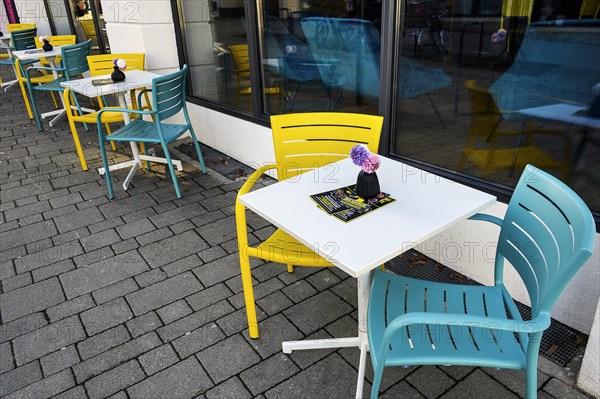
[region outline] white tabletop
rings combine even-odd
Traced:
[[[293,179],[277,183],[241,196],[240,200],[244,205],[305,244],[352,276],[357,277],[391,259],[460,221],[465,219],[493,204],[497,199],[493,196],[401,163],[382,157],[382,164],[377,173],[382,191],[390,194],[397,201],[345,223],[317,208],[310,195],[354,184],[360,168],[347,159],[304,174]]]
[[[13,51],[13,55],[18,58],[24,60],[38,60],[41,58],[55,57],[61,55],[61,46],[54,46],[52,51],[45,52],[40,48],[35,50],[42,50],[31,53],[26,53],[33,50],[25,50]]]
[[[9,40],[11,39],[11,35],[6,33],[4,33],[4,34],[0,36],[0,40],[3,41]]]
[[[582,115],[576,113],[585,110],[588,108],[577,105],[559,103],[561,104],[556,104],[519,110],[518,113],[535,118],[556,121],[590,127],[593,128],[600,129],[600,118],[594,118]]]
[[[151,72],[138,70],[133,70],[129,71],[125,70],[126,78],[124,82],[108,84],[97,86],[92,85],[92,80],[110,78],[110,74],[69,81],[60,83],[62,87],[69,88],[77,93],[90,97],[95,97],[103,95],[123,93],[133,89],[151,86],[153,79],[162,76]]]

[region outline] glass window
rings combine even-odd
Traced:
[[[402,5],[401,37],[399,50],[397,93],[391,149],[394,154],[478,179],[484,179],[504,187],[513,188],[525,165],[530,163],[559,177],[578,192],[592,209],[600,210],[600,176],[594,164],[600,153],[600,21],[591,19],[597,16],[599,1],[583,1],[483,0],[479,1],[405,0]]]
[[[92,53],[101,53],[110,52],[110,48],[108,40],[101,1],[99,0],[68,0],[69,7],[78,43],[88,40],[92,40]]]

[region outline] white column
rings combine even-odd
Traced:
[[[600,302],[599,300],[595,315],[595,318],[589,338],[580,371],[577,380],[577,385],[583,390],[595,397],[600,397],[600,312]]]

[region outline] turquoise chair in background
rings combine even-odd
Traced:
[[[384,367],[418,365],[463,365],[526,370],[526,398],[537,398],[537,360],[542,333],[549,327],[551,311],[560,294],[574,275],[590,257],[594,250],[595,226],[591,211],[571,189],[554,177],[528,164],[518,183],[503,220],[489,215],[475,214],[471,219],[491,222],[501,226],[495,263],[495,286],[469,286],[440,283],[409,278],[380,270],[375,271],[368,310],[368,340],[374,370],[371,398],[377,398]],[[522,320],[514,301],[503,284],[504,260],[515,268],[525,285],[531,302],[531,320]]]
[[[81,77],[81,73],[89,71],[87,57],[91,52],[91,40],[82,43],[71,45],[62,46],[61,51],[62,67],[53,68],[49,67],[41,67],[33,66],[28,68],[26,74],[28,91],[39,132],[43,131],[40,115],[38,111],[34,96],[34,91],[40,91],[59,92],[59,96],[64,90],[60,83]],[[47,71],[49,72],[56,71],[61,75],[56,79],[44,84],[34,86],[31,80],[32,78],[31,73],[36,70]],[[81,114],[81,108],[75,95],[73,94],[74,101],[80,114]],[[86,130],[88,129],[87,124],[84,124]]]
[[[185,79],[188,69],[186,64],[180,71],[153,79],[152,84],[152,109],[147,111],[118,108],[102,108],[97,115],[97,123],[101,153],[106,174],[106,181],[110,200],[114,198],[105,146],[105,142],[133,142],[161,144],[169,169],[178,199],[182,197],[167,145],[189,131],[194,143],[203,173],[207,173],[199,144],[193,129],[187,109],[185,95]],[[106,137],[103,132],[101,116],[105,112],[126,112],[141,115],[150,115],[154,121],[144,121],[141,116]],[[186,124],[168,124],[163,121],[176,114],[182,109]],[[143,90],[138,93],[138,104],[142,104],[140,96],[149,90]]]
[[[15,30],[10,33],[11,37],[10,45],[6,46],[0,46],[0,48],[4,48],[13,51],[27,50],[36,49],[36,40],[37,28],[31,28],[29,29]],[[16,59],[14,56],[0,59],[0,65],[11,65],[14,69]],[[34,61],[24,61],[29,63]]]

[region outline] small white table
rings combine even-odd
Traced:
[[[361,351],[356,397],[360,398],[362,394],[366,357],[368,349],[367,330],[367,309],[372,270],[453,225],[492,205],[497,198],[490,195],[396,161],[381,157],[382,164],[377,173],[382,191],[389,193],[397,201],[345,223],[319,209],[311,199],[310,195],[354,184],[360,169],[347,159],[243,195],[239,199],[245,206],[285,231],[353,277],[357,278],[358,292],[358,337],[308,341],[283,342],[282,348],[284,353],[290,353],[294,350],[348,347],[358,346]],[[323,311],[327,311],[325,303]]]
[[[133,70],[129,71],[125,71],[126,79],[124,82],[94,86],[91,80],[110,78],[110,75],[97,76],[60,83],[62,87],[68,88],[77,93],[93,98],[100,96],[113,94],[118,96],[119,108],[127,108],[126,93],[135,89],[148,87],[152,85],[152,79],[162,76],[151,72],[138,70]],[[126,190],[136,171],[142,165],[141,161],[149,161],[154,162],[167,163],[168,161],[164,158],[140,154],[138,146],[134,141],[130,143],[134,160],[108,166],[110,171],[114,170],[132,167],[122,187]],[[172,164],[176,166],[179,171],[183,170],[182,164],[180,160],[172,160]],[[129,113],[123,112],[124,122],[127,126],[131,121]],[[97,170],[101,175],[105,173],[104,167]]]
[[[0,37],[0,41],[2,44],[7,46],[6,50],[9,58],[12,58],[13,56],[12,48],[10,46],[11,35],[7,33],[6,33],[1,36]],[[18,81],[17,79],[9,81],[3,82],[2,81],[1,87],[4,88],[5,92],[11,87],[17,83]],[[15,66],[13,65],[12,67],[15,74],[15,76],[17,76]]]

